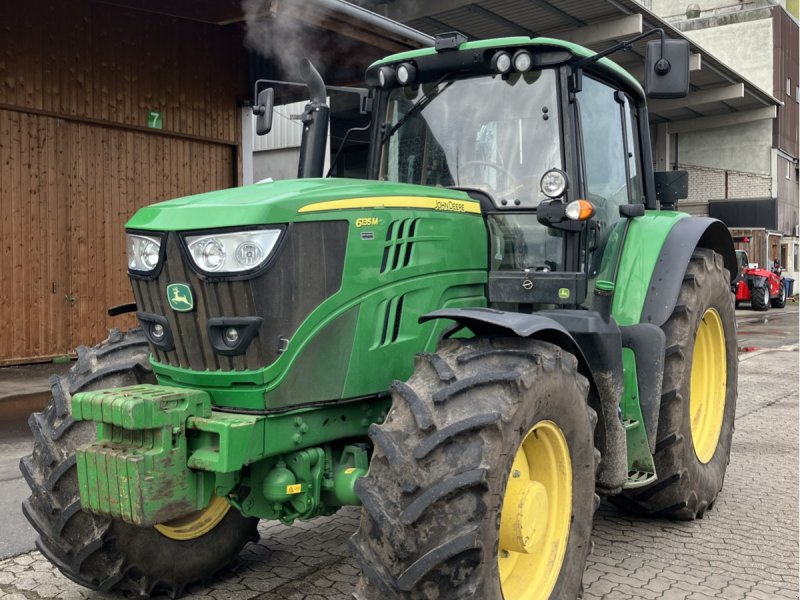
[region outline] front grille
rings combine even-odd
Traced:
[[[285,231],[286,238],[268,270],[250,279],[229,281],[214,281],[194,272],[181,251],[181,241],[177,233],[169,233],[165,239],[166,249],[163,268],[155,279],[131,278],[137,309],[142,312],[164,316],[167,320],[174,339],[174,350],[164,351],[150,344],[156,362],[197,371],[237,371],[263,368],[278,359],[284,340],[289,340],[306,317],[322,302],[340,289],[344,264],[348,224],[345,220],[291,224]],[[248,317],[260,316],[264,319],[256,336],[249,345],[245,354],[237,356],[223,356],[215,352],[208,339],[208,320],[217,317]],[[175,312],[167,301],[167,286],[171,283],[186,283],[192,288],[195,307],[191,312]]]

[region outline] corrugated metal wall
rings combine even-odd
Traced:
[[[273,117],[272,128],[269,134],[260,136],[255,133],[255,127],[253,127],[253,148],[255,152],[297,147],[301,145],[303,127],[299,120],[291,117],[302,114],[307,101],[302,101],[275,107]]]
[[[238,169],[237,148],[241,124],[236,99],[246,96],[245,67],[240,30],[183,21],[82,0],[65,3],[0,3],[0,215],[0,365],[69,353],[77,344],[93,344],[104,337],[107,326],[132,326],[132,317],[109,319],[106,307],[132,300],[125,268],[124,223],[139,207],[159,200],[236,185]],[[163,113],[163,131],[146,128],[148,110]]]

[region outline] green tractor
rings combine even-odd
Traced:
[[[354,596],[361,599],[465,598],[531,600],[578,597],[599,496],[637,514],[680,519],[702,518],[721,490],[730,450],[737,385],[736,331],[730,283],[737,270],[732,240],[721,222],[675,212],[675,201],[686,195],[685,172],[653,173],[645,97],[679,97],[688,91],[688,43],[663,38],[647,43],[645,94],[638,81],[604,56],[632,44],[633,39],[599,54],[556,39],[520,37],[468,42],[456,33],[438,36],[434,47],[393,55],[369,67],[363,104],[371,119],[368,176],[364,181],[321,177],[328,117],[324,83],[307,61],[303,68],[311,99],[303,115],[304,133],[298,180],[272,182],[174,200],[143,208],[127,223],[128,268],[136,304],[114,309],[135,311],[141,328],[111,335],[94,349],[78,348],[78,361],[66,376],[53,379],[50,406],[29,418],[36,445],[20,466],[32,490],[22,509],[39,534],[37,546],[66,576],[86,587],[138,596],[161,592],[176,596],[231,563],[256,534],[259,518],[290,523],[334,513],[342,506],[362,505],[361,525],[349,543],[362,571]],[[263,89],[255,106],[261,132],[270,129],[273,91]]]

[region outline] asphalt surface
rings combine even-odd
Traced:
[[[698,600],[715,598],[764,600],[798,597],[798,312],[797,304],[788,304],[786,309],[757,313],[747,309],[737,310],[740,353],[739,382],[736,428],[725,486],[716,504],[702,521],[678,522],[632,518],[603,503],[595,517],[594,548],[584,577],[585,599],[631,600],[635,599]],[[358,525],[359,508],[348,507],[333,516],[291,526],[265,522],[260,525],[261,542],[246,547],[237,566],[208,587],[190,589],[188,598],[299,600],[349,600],[358,572],[345,544]],[[24,417],[0,421],[0,515],[0,600],[15,600],[49,598],[98,600],[112,597],[89,591],[66,579],[33,548],[34,534],[18,509],[28,490],[17,468],[19,458],[30,451],[31,440]]]
[[[0,516],[0,559],[33,549],[34,532],[22,514],[20,508],[22,500],[28,495],[28,489],[19,471],[19,461],[22,456],[30,452],[31,438],[25,418],[19,417],[9,420],[0,420],[0,490]],[[3,568],[0,564],[0,573]]]

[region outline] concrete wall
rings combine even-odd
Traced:
[[[719,128],[676,134],[672,141],[673,147],[677,145],[677,162],[702,167],[748,172],[763,175],[769,175],[771,168],[772,120],[761,120],[724,128]]]
[[[686,36],[768,93],[773,94],[773,24],[769,11],[754,11],[764,16],[755,20],[742,21],[695,30],[683,30]]]
[[[687,8],[691,5],[697,5],[700,10],[700,18],[717,17],[726,17],[750,11],[754,9],[776,5],[786,6],[786,0],[637,0],[641,4],[665,20],[671,22],[686,20]]]

